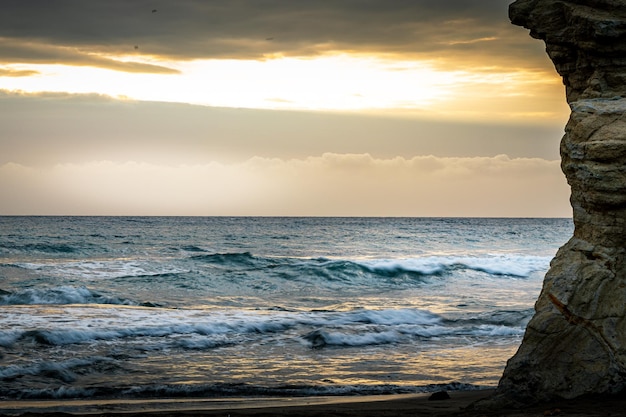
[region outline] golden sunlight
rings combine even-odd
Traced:
[[[293,58],[281,57],[262,61],[252,60],[202,60],[183,62],[158,62],[146,60],[145,64],[157,64],[180,71],[172,74],[142,74],[79,66],[47,65],[8,65],[6,71],[35,71],[32,75],[21,77],[0,77],[0,89],[17,90],[31,93],[49,91],[75,93],[95,93],[138,100],[178,102],[223,107],[300,110],[396,112],[400,114],[430,114],[443,117],[468,118],[483,118],[507,113],[537,117],[554,117],[552,102],[543,110],[542,105],[546,85],[555,85],[554,75],[537,72],[503,70],[496,68],[478,68],[474,70],[451,71],[437,68],[434,62],[397,60],[366,56],[341,54],[309,58]],[[516,96],[517,109],[502,107],[502,98]],[[524,103],[531,100],[532,108],[524,108]]]

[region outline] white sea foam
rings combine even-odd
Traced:
[[[51,288],[30,288],[21,290],[11,293],[0,295],[0,305],[24,305],[47,304],[112,304],[129,305],[136,304],[129,300],[126,300],[115,297],[111,297],[96,293],[83,286],[78,287],[70,286],[60,286]]]
[[[375,271],[397,272],[402,271],[413,272],[425,275],[439,274],[454,269],[467,269],[484,272],[493,275],[504,275],[520,277],[526,277],[537,271],[547,270],[551,258],[546,256],[497,254],[499,255],[471,256],[429,256],[421,258],[369,260],[359,261],[360,264]]]
[[[62,380],[65,382],[71,382],[74,378],[72,370],[76,369],[88,367],[100,362],[109,362],[110,359],[102,357],[92,357],[88,359],[76,359],[76,358],[61,362],[46,362],[23,365],[11,365],[0,368],[0,379],[8,379],[28,375],[38,375],[45,374],[54,378]]]
[[[17,263],[16,266],[27,269],[40,271],[45,274],[58,277],[69,278],[74,277],[84,279],[112,279],[126,277],[154,276],[168,274],[176,274],[190,271],[177,267],[168,262],[162,261],[138,260],[101,260],[99,261],[79,261],[47,263],[33,263],[27,262],[21,263]]]
[[[360,322],[376,324],[392,325],[407,324],[416,324],[431,325],[441,322],[441,317],[426,310],[410,309],[407,308],[403,309],[369,310],[359,310],[350,312],[345,315],[353,322]]]
[[[27,307],[8,311],[5,320],[5,330],[0,330],[0,346],[10,346],[23,339],[56,346],[121,339],[130,340],[158,339],[161,345],[190,349],[208,349],[251,339],[281,338],[286,340],[302,337],[315,345],[306,335],[313,331],[321,332],[316,337],[323,345],[358,346],[405,342],[415,337],[425,338],[466,336],[489,337],[518,336],[523,330],[522,326],[509,326],[476,322],[457,322],[444,320],[439,316],[423,310],[402,309],[396,310],[359,310],[348,312],[303,312],[226,310],[218,311],[196,310],[176,310],[152,308],[120,308],[77,306],[42,307],[32,306],[30,310],[30,320],[25,322],[22,313]],[[73,324],[70,329],[66,325],[68,315],[72,317]]]
[[[374,331],[358,333],[353,333],[334,331],[317,330],[307,334],[302,337],[303,341],[313,348],[321,348],[327,346],[352,346],[350,347],[377,345],[395,343],[401,341],[402,335],[393,330],[377,332]]]
[[[515,336],[524,334],[524,329],[519,327],[514,327],[499,325],[480,325],[473,333],[474,335],[479,336]]]

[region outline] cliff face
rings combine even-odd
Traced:
[[[510,6],[510,18],[513,23],[530,29],[530,35],[546,42],[546,49],[566,87],[566,97],[572,111],[561,144],[562,168],[570,185],[575,231],[570,241],[559,250],[545,278],[543,288],[535,307],[536,312],[529,324],[521,346],[516,354],[508,363],[495,397],[523,404],[558,398],[571,398],[590,393],[616,393],[626,388],[626,0],[518,0]]]

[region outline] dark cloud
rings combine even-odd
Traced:
[[[306,56],[332,51],[371,52],[437,59],[454,59],[467,62],[496,57],[501,60],[532,66],[528,58],[537,59],[540,43],[524,37],[522,29],[511,26],[507,16],[508,0],[227,0],[166,0],[136,1],[118,0],[96,1],[74,0],[3,0],[0,16],[0,38],[5,39],[0,48],[0,62],[12,62],[17,59],[27,62],[54,62],[81,63],[126,71],[133,70],[152,72],[151,68],[116,64],[110,59],[94,58],[94,54],[143,54],[173,59],[244,58],[260,59],[277,55]]]
[[[75,47],[53,45],[31,41],[24,41],[17,39],[0,38],[0,62],[11,63],[68,64],[78,66],[90,66],[127,72],[142,73],[156,73],[167,74],[180,73],[177,70],[158,65],[129,61],[121,61],[109,58],[96,54],[89,50]]]

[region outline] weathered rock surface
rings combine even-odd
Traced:
[[[571,201],[575,226],[574,237],[558,251],[545,278],[543,288],[535,307],[536,312],[529,324],[518,352],[509,360],[493,401],[524,404],[561,398],[572,398],[585,394],[614,393],[626,390],[626,0],[518,0],[510,6],[510,18],[513,23],[530,29],[531,36],[545,41],[546,49],[566,87],[566,97],[572,112],[561,143],[562,169],[571,187]]]

